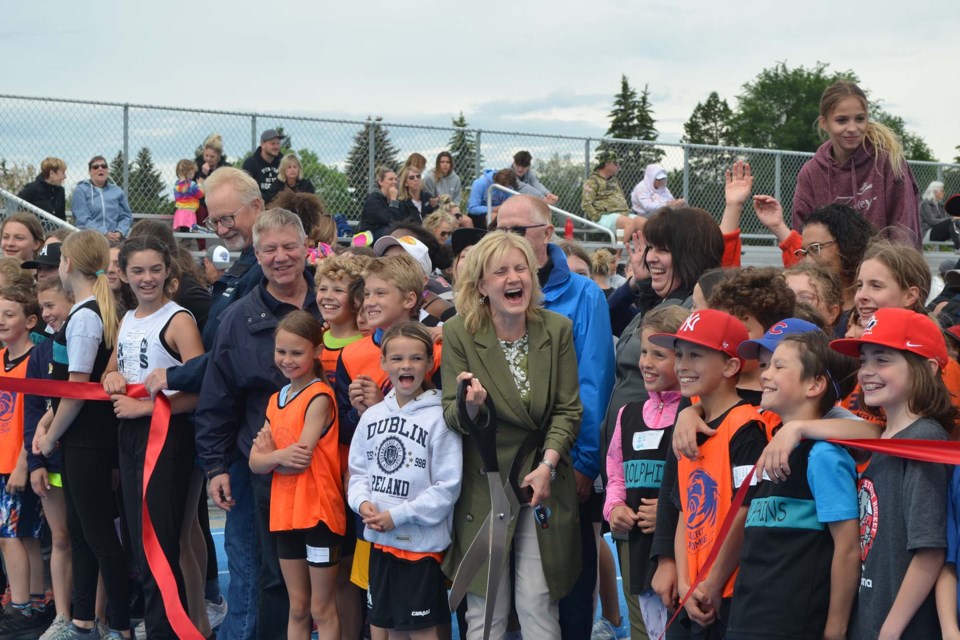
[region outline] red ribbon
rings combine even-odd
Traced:
[[[156,397],[151,420],[143,471],[142,520],[143,542],[146,559],[160,592],[171,627],[179,638],[190,640],[204,640],[203,636],[193,624],[181,603],[176,581],[159,542],[149,514],[146,491],[168,433],[171,414],[170,403],[165,394],[159,393]],[[110,397],[99,383],[10,378],[0,376],[0,389],[22,394],[95,401],[110,401]],[[126,395],[132,398],[148,398],[149,394],[143,385],[127,385]]]
[[[907,439],[831,439],[826,441],[839,445],[912,460],[953,465],[960,465],[960,442],[951,442]],[[694,591],[709,573],[728,534],[739,509],[742,505],[756,471],[755,465],[745,478],[735,495],[718,532],[717,539],[707,557],[703,566],[695,578],[685,596],[680,602],[675,612],[668,622],[659,640],[663,640],[667,630],[673,623]]]

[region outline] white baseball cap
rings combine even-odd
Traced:
[[[422,242],[411,236],[402,236],[398,238],[391,236],[383,236],[374,243],[374,253],[378,256],[383,256],[390,247],[395,246],[400,246],[413,258],[420,264],[425,276],[430,276],[433,270],[428,248]]]

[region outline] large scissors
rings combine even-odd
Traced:
[[[488,640],[500,579],[504,569],[509,526],[511,521],[518,515],[522,504],[529,503],[532,496],[532,489],[519,487],[517,480],[522,466],[529,453],[539,447],[543,435],[538,431],[533,431],[525,440],[514,458],[506,485],[500,476],[496,442],[497,420],[495,407],[488,394],[485,400],[486,420],[482,425],[468,415],[466,401],[466,391],[470,383],[468,379],[460,382],[457,391],[457,410],[460,423],[466,430],[479,452],[483,471],[488,481],[491,504],[491,510],[464,555],[454,577],[449,598],[450,609],[455,611],[466,594],[470,583],[480,570],[484,563],[488,561],[483,634],[483,640]]]

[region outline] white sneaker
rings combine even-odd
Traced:
[[[147,636],[145,626],[145,622],[140,622],[134,629],[133,633],[135,640],[146,640]]]
[[[594,622],[591,634],[591,640],[616,640],[617,638],[616,631],[610,622],[601,617]]]
[[[60,632],[71,624],[71,620],[65,616],[57,615],[51,624],[44,633],[40,636],[39,640],[53,640]]]
[[[215,603],[211,601],[206,601],[206,607],[210,628],[215,629],[221,625],[227,614],[228,608],[228,604],[226,598],[221,595],[220,599],[220,603]]]

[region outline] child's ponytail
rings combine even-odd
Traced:
[[[109,266],[110,258],[110,247],[105,237],[94,230],[86,230],[72,233],[62,244],[61,254],[70,261],[73,269],[86,278],[93,280],[93,293],[100,311],[103,327],[105,346],[112,349],[115,344],[119,327],[118,307],[106,276],[106,270]]]
[[[906,159],[902,144],[894,131],[882,123],[868,119],[865,132],[866,138],[874,146],[877,160],[883,154],[887,155],[892,171],[897,181],[903,181],[905,174]]]

